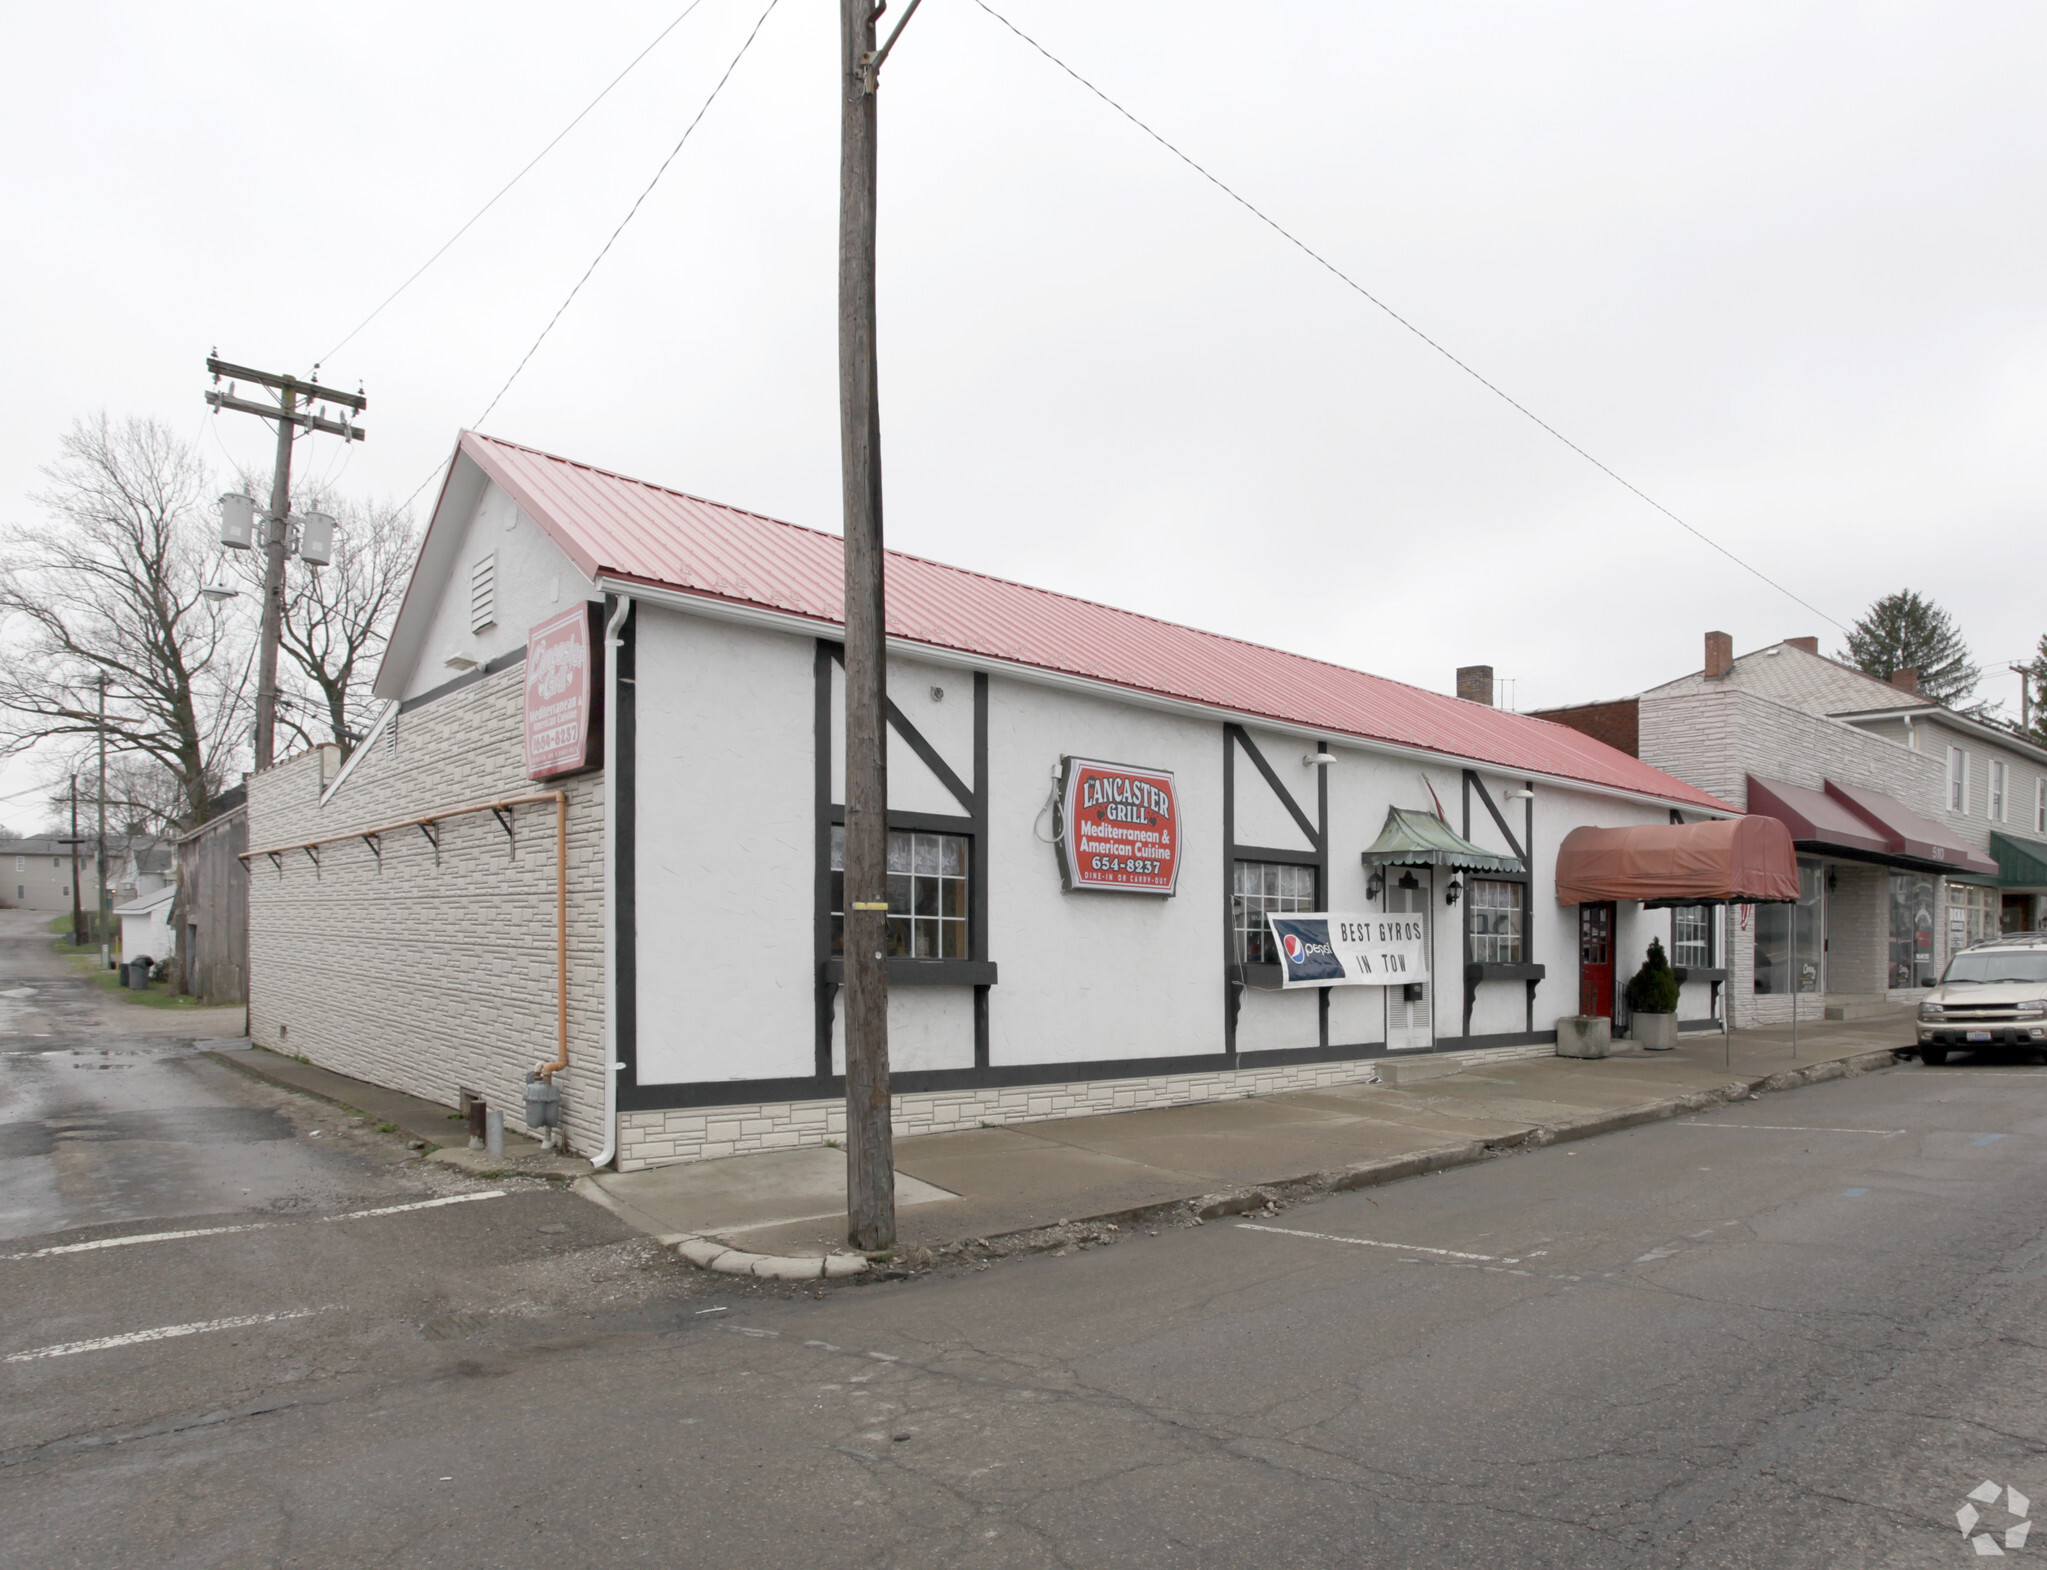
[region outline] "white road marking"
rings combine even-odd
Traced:
[[[1463,1260],[1487,1262],[1498,1262],[1496,1256],[1408,1244],[1358,1238],[1294,1229],[1280,1228],[1251,1223],[1238,1223],[1238,1229],[1251,1230],[1363,1246]]]
[[[506,1197],[506,1191],[485,1191],[477,1193],[449,1196],[428,1200],[315,1218],[321,1222],[337,1222],[384,1216],[491,1199]]]
[[[1848,1127],[1811,1126],[1750,1125],[1688,1119],[1676,1121],[1675,1127],[1724,1128],[1764,1131],[1799,1132],[1838,1132],[1871,1134],[1887,1136],[1903,1135],[1909,1131],[1902,1129],[1879,1129]]]
[[[95,1251],[141,1244],[259,1231],[297,1223],[267,1221],[218,1227],[179,1230],[101,1239],[0,1256],[0,1263]],[[505,1197],[507,1191],[485,1191],[479,1193],[450,1196],[423,1201],[312,1218],[320,1224],[378,1217]]]
[[[250,1327],[274,1322],[304,1318],[328,1309],[302,1309],[263,1314],[231,1317],[155,1328],[77,1342],[58,1344],[7,1355],[1,1362],[16,1363],[72,1355],[217,1331]]]

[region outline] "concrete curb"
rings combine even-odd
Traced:
[[[697,1267],[723,1274],[788,1281],[840,1279],[862,1273],[870,1268],[870,1261],[860,1254],[836,1253],[820,1257],[763,1255],[737,1250],[707,1237],[692,1236],[679,1239],[673,1244],[678,1255]]]
[[[1195,1224],[1442,1171],[1556,1143],[1592,1137],[1709,1110],[1754,1096],[1857,1075],[1896,1064],[1899,1049],[1882,1048],[1763,1076],[1737,1076],[1721,1086],[1570,1121],[1435,1148],[1218,1193],[1153,1204],[981,1237],[959,1247],[960,1252],[983,1257],[1004,1257],[1066,1247],[1091,1228],[1112,1232],[1159,1220]]]

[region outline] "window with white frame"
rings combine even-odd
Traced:
[[[1243,963],[1277,964],[1280,959],[1265,917],[1269,914],[1289,914],[1317,910],[1317,868],[1311,865],[1265,862],[1239,861],[1234,864],[1232,911],[1236,956]]]
[[[2001,822],[2006,820],[2008,773],[2007,765],[2001,760],[1992,760],[1989,765],[1989,785],[1987,807],[1987,818]]]
[[[495,552],[490,552],[479,558],[472,566],[470,591],[471,597],[470,621],[472,632],[480,632],[495,623]]]
[[[1485,879],[1471,879],[1468,894],[1468,916],[1472,962],[1494,964],[1521,964],[1524,956],[1525,887],[1519,882]]]
[[[1710,968],[1712,964],[1712,923],[1713,907],[1698,905],[1673,908],[1673,918],[1671,963],[1677,967],[1696,969]]]
[[[2035,818],[2034,827],[2036,832],[2047,834],[2047,776],[2036,782]]]
[[[1950,746],[1948,750],[1948,787],[1949,811],[1959,813],[1966,812],[1968,800],[1968,756],[1964,749],[1958,746]]]
[[[968,917],[969,839],[959,835],[891,830],[887,838],[887,953],[892,957],[927,959],[964,959],[968,957]],[[845,829],[834,825],[831,838],[832,953],[843,951]]]

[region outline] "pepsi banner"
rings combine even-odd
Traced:
[[[1058,842],[1062,872],[1066,889],[1173,895],[1176,890],[1180,829],[1174,775],[1164,771],[1068,757],[1063,760]]]
[[[1425,914],[1418,913],[1311,913],[1267,916],[1280,958],[1283,988],[1341,985],[1391,985],[1429,980]]]

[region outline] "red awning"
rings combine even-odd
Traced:
[[[1989,855],[1966,844],[1942,826],[1919,815],[1888,795],[1827,780],[1821,792],[1749,775],[1747,782],[1749,811],[1783,821],[1797,845],[1823,852],[1833,850],[1856,858],[1994,876],[1998,865]]]
[[[1791,832],[1773,816],[1753,816],[1688,824],[1657,824],[1618,828],[1579,827],[1564,838],[1557,861],[1557,898],[1563,905],[1622,899],[1679,903],[1795,901],[1799,894],[1799,880]]]

